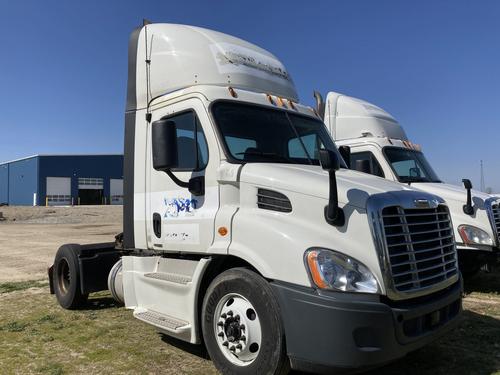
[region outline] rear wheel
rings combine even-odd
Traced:
[[[235,268],[227,271],[218,276],[210,285],[205,295],[202,312],[202,328],[205,344],[212,360],[219,371],[224,374],[286,374],[289,370],[289,361],[286,355],[284,334],[279,307],[268,282],[252,271],[242,268]]]
[[[53,271],[53,288],[59,303],[63,308],[70,309],[75,309],[81,307],[86,303],[89,294],[82,294],[80,286],[80,271],[78,262],[79,250],[79,245],[64,245],[59,248],[56,254]]]

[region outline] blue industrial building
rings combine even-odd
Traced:
[[[0,204],[17,205],[52,205],[121,204],[123,199],[123,155],[36,155],[0,164]]]

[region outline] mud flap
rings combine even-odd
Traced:
[[[47,270],[49,281],[50,294],[55,294],[55,293],[53,285],[53,270],[54,266],[53,265],[49,267],[48,268]]]

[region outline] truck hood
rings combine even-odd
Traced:
[[[441,197],[447,201],[456,201],[460,202],[465,205],[466,201],[467,195],[465,188],[458,186],[450,184],[442,183],[412,183],[411,186],[420,190],[431,193],[437,195]],[[472,195],[473,205],[478,206],[484,208],[484,201],[492,197],[485,193],[475,190],[471,190]]]
[[[493,197],[489,195],[476,190],[471,190],[472,200],[474,211],[473,215],[464,214],[463,207],[466,203],[467,194],[465,189],[459,186],[442,183],[412,183],[411,186],[426,192],[437,195],[443,198],[449,207],[455,231],[455,237],[460,246],[461,238],[457,228],[461,225],[468,225],[480,228],[489,234],[498,246],[498,237],[496,231],[493,227],[487,212],[486,200]]]
[[[329,180],[328,173],[319,166],[261,163],[250,163],[243,166],[240,177],[241,182],[275,189],[279,191],[288,191],[328,199],[329,189]],[[338,197],[341,204],[349,204],[359,208],[365,209],[367,200],[370,195],[395,191],[420,191],[411,187],[367,174],[346,169],[341,169],[336,173],[337,179]]]

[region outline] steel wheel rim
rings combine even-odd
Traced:
[[[254,362],[260,351],[262,337],[262,333],[260,319],[254,307],[246,298],[239,294],[231,293],[221,298],[216,307],[214,318],[214,334],[219,348],[225,357],[232,363],[239,366],[247,366]]]
[[[68,261],[64,258],[60,260],[58,268],[58,281],[59,289],[64,295],[68,292],[71,281],[69,266]]]

